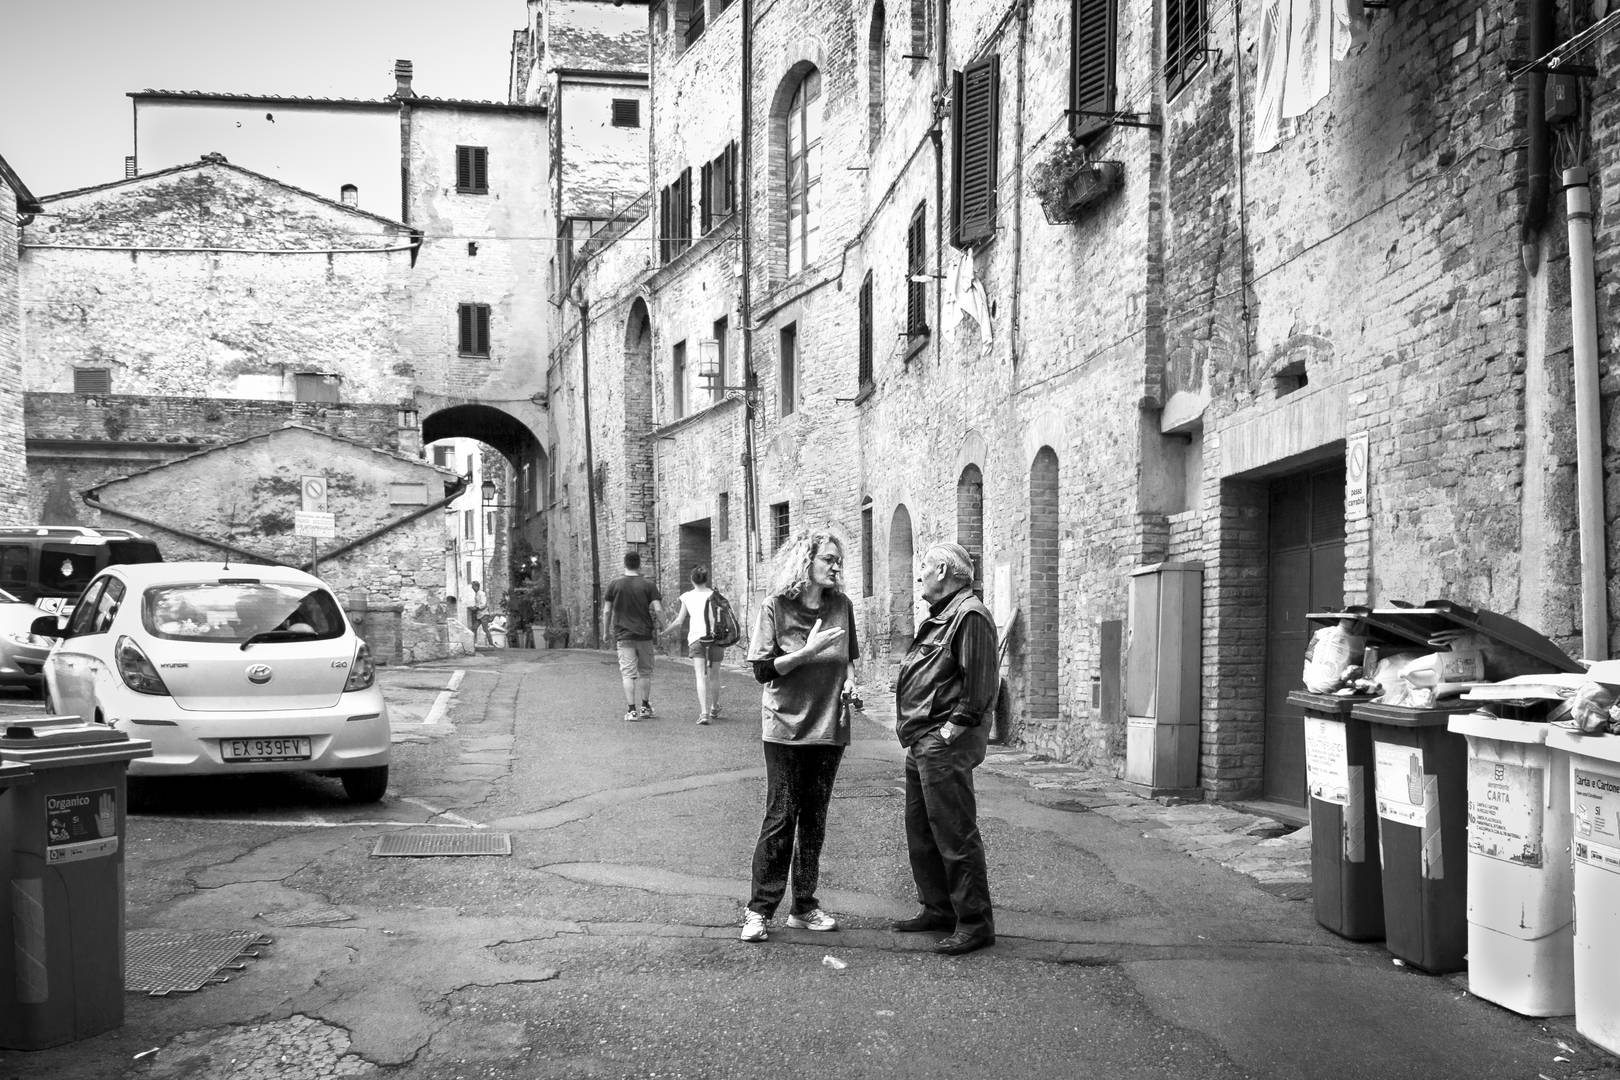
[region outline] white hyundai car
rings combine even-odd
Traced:
[[[367,645],[356,634],[335,597],[317,577],[288,567],[197,562],[111,565],[91,580],[44,663],[49,709],[108,725],[152,743],[152,756],[131,760],[129,774],[138,777],[259,772],[307,771],[337,775],[353,802],[375,802],[386,792],[391,741],[389,719]]]

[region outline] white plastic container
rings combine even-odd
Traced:
[[[1620,970],[1620,736],[1586,736],[1557,728],[1549,733],[1548,746],[1568,756],[1568,776],[1574,870],[1574,953],[1575,1019],[1577,1032],[1612,1053],[1620,1054],[1620,994],[1616,993],[1615,973]]]
[[[1466,737],[1468,746],[1468,878],[1468,982],[1471,993],[1526,1016],[1559,1016],[1575,1012],[1574,939],[1568,769],[1546,748],[1549,726],[1474,713],[1452,717],[1448,729]]]

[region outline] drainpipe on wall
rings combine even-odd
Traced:
[[[935,159],[935,267],[934,274],[935,314],[934,343],[936,364],[943,364],[944,283],[945,209],[945,170],[943,154],[943,131],[950,112],[944,105],[944,99],[951,82],[948,54],[948,3],[942,2],[936,6],[936,33],[938,57],[934,98],[936,111],[935,124],[931,132]],[[959,257],[972,257],[967,253],[959,253]]]
[[[1593,660],[1607,659],[1609,650],[1603,457],[1592,225],[1593,216],[1587,168],[1579,167],[1563,172],[1569,249],[1574,392],[1576,407],[1577,481],[1580,538],[1583,656]]]
[[[580,313],[582,366],[582,400],[587,491],[592,589],[592,599],[590,615],[591,628],[590,643],[592,648],[600,648],[602,588],[598,546],[598,531],[590,399],[591,389],[588,340],[590,327],[589,318],[590,301],[576,296],[574,302]]]
[[[753,0],[742,0],[741,54],[742,76],[740,143],[741,147],[740,266],[739,326],[744,394],[743,412],[744,440],[743,460],[745,491],[745,546],[744,567],[747,595],[752,596],[755,581],[758,534],[756,502],[757,497],[753,434],[757,403],[751,389],[757,384],[754,370],[751,292],[752,252],[752,111],[751,104],[753,63]]]

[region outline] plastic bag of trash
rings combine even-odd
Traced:
[[[1586,682],[1581,685],[1570,702],[1570,717],[1575,729],[1586,734],[1620,734],[1620,694],[1615,687],[1595,682]]]
[[[1307,646],[1303,671],[1303,680],[1306,690],[1313,693],[1331,693],[1343,684],[1346,668],[1361,664],[1366,642],[1365,636],[1351,633],[1348,628],[1353,620],[1342,620],[1338,623],[1319,629],[1313,634]]]

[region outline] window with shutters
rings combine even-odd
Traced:
[[[459,340],[459,351],[461,355],[476,356],[490,356],[490,306],[483,304],[463,303],[458,306]]]
[[[873,311],[873,274],[869,271],[864,278],[859,294],[858,392],[863,392],[871,388],[874,382],[873,364],[874,344]]]
[[[1165,0],[1165,56],[1164,69],[1167,95],[1175,95],[1202,65],[1205,54],[1204,43],[1207,30],[1207,13],[1205,0]]]
[[[876,145],[883,127],[887,40],[886,13],[883,3],[874,4],[868,42],[869,119],[868,146]]]
[[[640,127],[640,101],[635,99],[613,99],[611,105],[611,123],[613,127],[636,128]]]
[[[935,0],[909,0],[911,30],[909,56],[917,67],[921,67],[921,61],[926,60],[933,52],[935,34]]]
[[[927,318],[927,293],[926,204],[921,204],[914,211],[907,233],[907,267],[905,324],[908,337],[914,339],[926,337],[929,333]]]
[[[680,341],[673,346],[672,355],[671,389],[672,397],[672,417],[677,419],[685,415],[688,397],[687,390],[688,375],[686,353],[686,341]]]
[[[964,248],[988,239],[994,234],[997,205],[998,140],[999,128],[999,59],[993,55],[954,74],[952,104],[953,122],[952,163],[954,199],[952,209],[952,243]]]
[[[106,367],[78,367],[73,370],[73,393],[78,394],[111,394],[111,370]]]
[[[732,141],[720,155],[702,166],[700,182],[700,235],[705,234],[734,215],[736,203],[737,142]]]
[[[821,75],[812,68],[800,80],[792,96],[786,117],[786,136],[783,149],[785,155],[787,272],[790,277],[800,272],[816,259],[820,217],[821,106],[820,96]]]
[[[795,412],[797,375],[799,354],[796,324],[791,323],[781,328],[779,336],[779,415],[787,416]]]
[[[705,0],[675,0],[677,25],[684,46],[689,47],[700,38],[705,28],[706,21]]]
[[[690,247],[692,232],[691,168],[685,168],[675,182],[660,190],[660,243],[663,261],[668,262]]]
[[[487,148],[480,146],[457,146],[457,159],[457,193],[488,194]]]
[[[875,575],[874,512],[873,501],[870,496],[863,498],[861,509],[862,597],[874,596]]]
[[[721,401],[724,396],[723,387],[727,384],[728,354],[727,344],[729,328],[729,317],[722,317],[713,323],[712,331],[715,344],[715,373],[711,386],[711,399],[715,402]]]
[[[1072,27],[1070,130],[1076,138],[1086,138],[1109,127],[1107,116],[1116,110],[1116,70],[1117,0],[1073,0]]]

